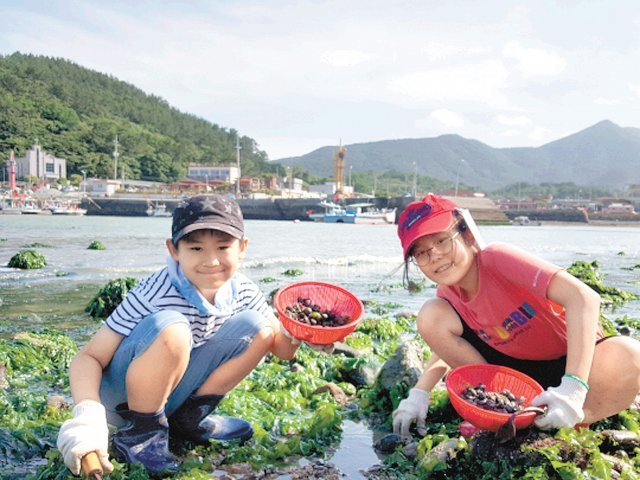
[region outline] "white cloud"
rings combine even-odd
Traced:
[[[496,117],[496,121],[501,125],[508,126],[527,126],[532,124],[532,120],[525,116],[509,116],[501,114]]]
[[[445,109],[441,109],[431,112],[432,113],[428,116],[436,120],[445,126],[450,127],[461,127],[465,125],[465,120],[463,116],[455,112]]]
[[[322,61],[334,67],[350,67],[365,62],[373,57],[372,55],[356,50],[338,50],[336,51],[328,51],[323,53],[321,57]]]
[[[550,76],[554,76],[563,72],[566,67],[566,61],[558,54],[552,51],[535,48],[526,48],[520,45],[520,43],[515,41],[510,41],[505,46],[503,50],[503,55],[508,59],[516,60],[516,68],[524,77]]]
[[[466,47],[456,46],[439,42],[428,42],[422,49],[430,61],[444,60],[444,59],[455,56],[475,56],[490,52],[490,49],[486,47],[476,46]]]
[[[414,102],[421,102],[449,100],[462,100],[470,102],[490,103],[495,106],[503,103],[501,91],[507,79],[507,71],[501,63],[496,61],[487,61],[481,63],[458,66],[425,72],[410,73],[391,79],[388,85],[388,90],[392,93]]]
[[[543,142],[546,140],[551,138],[552,131],[543,127],[537,126],[531,130],[527,136],[529,139],[538,142]]]
[[[504,137],[515,137],[521,135],[522,133],[520,130],[516,129],[510,129],[500,132],[500,135]]]
[[[633,93],[635,95],[639,97],[640,97],[640,84],[628,84],[629,88]]]
[[[594,100],[595,105],[606,105],[604,106],[617,105],[621,103],[620,99],[599,97]]]
[[[274,160],[287,157],[298,156],[306,154],[321,147],[331,145],[335,145],[339,142],[336,138],[320,137],[304,137],[293,135],[291,136],[261,136],[256,139],[260,149],[267,152],[270,160]]]

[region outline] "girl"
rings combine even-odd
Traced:
[[[418,331],[433,352],[418,382],[393,413],[393,432],[408,436],[411,424],[416,421],[419,433],[423,435],[431,389],[451,369],[464,364],[491,363],[511,367],[536,379],[546,390],[532,401],[533,406],[547,405],[547,413],[536,418],[536,425],[542,429],[572,427],[580,423],[591,423],[617,413],[630,406],[640,389],[640,342],[623,336],[605,338],[598,323],[600,299],[597,293],[561,268],[510,245],[497,242],[480,249],[472,220],[467,222],[458,206],[444,198],[429,194],[421,200],[412,202],[399,217],[398,233],[404,253],[406,278],[409,262],[413,262],[429,279],[438,284],[437,297],[424,303],[418,314]]]

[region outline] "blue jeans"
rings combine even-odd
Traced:
[[[170,395],[165,406],[165,414],[170,415],[196,390],[201,386],[214,370],[226,362],[243,354],[261,329],[272,324],[259,313],[254,311],[244,311],[228,319],[206,343],[192,350],[186,372],[174,390]],[[120,426],[124,421],[115,411],[117,405],[127,402],[126,383],[126,374],[131,362],[143,354],[157,338],[161,331],[169,325],[183,323],[188,325],[188,319],[178,312],[163,310],[148,316],[141,320],[128,337],[125,337],[117,349],[110,363],[104,371],[100,388],[100,398],[107,411],[107,419],[110,424]]]

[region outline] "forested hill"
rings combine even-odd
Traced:
[[[0,56],[0,164],[5,162],[12,148],[19,157],[38,140],[44,151],[68,160],[68,174],[86,171],[88,176],[113,177],[113,164],[114,138],[118,135],[119,147],[118,177],[122,176],[121,166],[126,178],[165,181],[175,180],[186,175],[186,167],[191,162],[214,164],[235,164],[237,131],[224,128],[173,108],[163,99],[146,93],[132,85],[107,75],[90,70],[63,59],[15,53],[7,56]],[[276,168],[267,164],[267,154],[257,149],[255,141],[248,137],[240,137],[243,174],[254,174]]]

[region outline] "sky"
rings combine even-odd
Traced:
[[[606,119],[624,127],[640,127],[640,6],[636,0],[532,0],[528,1],[472,0],[355,0],[119,1],[22,1],[0,0],[0,55],[22,52],[67,59],[84,67],[103,72],[165,99],[171,106],[254,139],[271,159],[302,155],[323,146],[455,134],[497,147],[536,147],[571,134]]]

